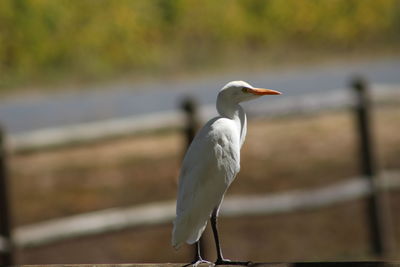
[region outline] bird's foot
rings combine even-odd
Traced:
[[[232,261],[227,259],[221,258],[219,258],[215,263],[215,265],[236,265],[247,266],[251,265],[252,262],[250,261]]]
[[[215,266],[215,264],[209,261],[204,260],[200,258],[200,259],[195,260],[192,262],[181,267],[187,267],[191,266],[194,267],[198,267],[198,265],[203,264],[208,264],[210,266]]]

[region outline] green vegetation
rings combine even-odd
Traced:
[[[121,0],[117,1],[105,0],[1,0],[0,8],[0,88],[4,89],[43,81],[76,78],[85,80],[106,79],[127,73],[140,73],[178,71],[221,64],[237,63],[232,57],[264,55],[278,50],[282,53],[295,49],[314,49],[319,48],[331,50],[355,49],[367,46],[397,46],[400,39],[400,3],[396,0],[287,0],[270,0],[266,1],[248,0],[173,0]]]

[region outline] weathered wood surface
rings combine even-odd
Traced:
[[[101,267],[179,267],[186,266],[190,267],[191,266],[186,263],[136,263],[134,264],[65,264],[43,265],[18,265],[21,267],[94,267],[92,266]],[[263,267],[286,267],[293,266],[292,264],[286,263],[256,263],[251,265],[252,266]],[[210,264],[202,263],[197,266],[202,267],[206,267],[213,266]],[[225,265],[221,265],[219,266],[223,266]],[[230,265],[226,265],[224,266],[228,266]]]
[[[400,262],[374,261],[354,261],[352,262],[308,262],[286,263],[254,263],[248,266],[253,267],[308,267],[306,266],[315,267],[373,267],[377,266],[390,267],[400,267]],[[63,264],[41,265],[18,265],[21,267],[85,267],[94,267],[92,266],[101,267],[173,267],[192,266],[185,263],[135,263],[131,264]],[[197,266],[201,267],[208,267],[213,265],[204,263]],[[222,265],[225,266],[233,266],[231,265]]]

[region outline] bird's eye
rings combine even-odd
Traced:
[[[242,90],[243,91],[241,92],[248,93],[248,91],[246,87],[243,87]]]

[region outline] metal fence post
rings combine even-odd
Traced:
[[[12,265],[13,262],[12,257],[11,231],[8,196],[7,187],[7,179],[6,156],[6,152],[4,138],[4,131],[0,126],[0,265],[5,266]]]
[[[374,254],[381,257],[387,256],[389,252],[389,243],[388,228],[389,222],[383,197],[378,187],[377,178],[377,170],[376,159],[375,159],[373,138],[371,130],[371,119],[370,110],[371,106],[367,83],[362,77],[355,77],[353,80],[351,85],[356,94],[356,102],[355,111],[359,143],[360,164],[360,168],[363,175],[368,181],[371,193],[367,198],[367,213],[369,226],[369,230],[371,242],[371,248]]]

